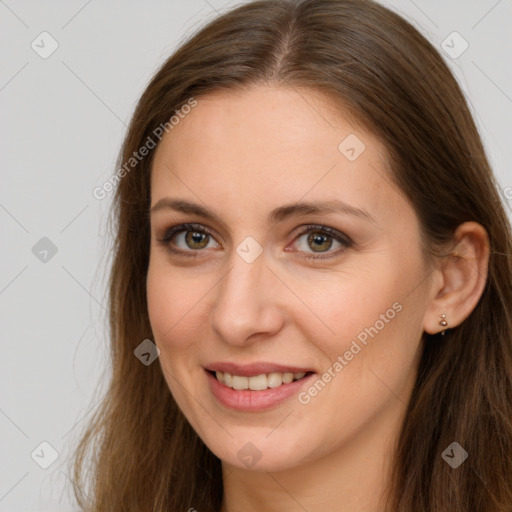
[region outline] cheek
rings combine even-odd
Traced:
[[[374,254],[359,258],[356,265],[347,264],[342,273],[328,273],[316,282],[314,287],[304,288],[297,293],[308,298],[307,305],[318,315],[305,314],[300,321],[310,342],[317,346],[324,355],[323,362],[326,370],[342,357],[343,369],[334,373],[345,376],[337,380],[344,381],[343,387],[349,386],[358,395],[367,393],[368,397],[381,395],[380,390],[385,390],[385,385],[379,382],[379,377],[393,389],[402,387],[414,369],[422,332],[422,319],[425,306],[425,298],[422,287],[418,285],[424,277],[424,269],[419,253],[417,258],[406,255],[400,249],[382,254]],[[331,389],[337,389],[336,383]]]
[[[383,331],[396,321],[398,309],[402,309],[405,286],[392,265],[376,265],[376,258],[367,258],[365,262],[358,262],[357,268],[345,267],[342,273],[330,272],[315,280],[314,285],[310,279],[306,285],[295,289],[298,296],[303,298],[311,313],[302,315],[302,322],[307,322],[311,331],[315,323],[317,335],[323,334],[323,339],[334,348],[342,349],[360,334],[360,339],[364,341],[364,333],[377,323],[378,330]],[[309,312],[302,303],[300,307],[304,314]]]
[[[377,250],[354,259],[354,264],[348,262],[342,274],[335,276],[334,285],[323,283],[324,295],[317,295],[316,309],[322,312],[326,324],[330,325],[335,335],[316,338],[319,347],[330,359],[324,370],[330,369],[335,375],[325,387],[319,384],[318,398],[311,397],[311,416],[330,418],[332,424],[338,425],[342,431],[355,433],[358,427],[381,413],[403,407],[414,382],[420,349],[423,315],[426,305],[425,288],[419,285],[425,277],[425,269],[420,252],[404,251],[405,245],[397,242],[383,250]]]
[[[173,348],[179,348],[180,343],[185,347],[189,339],[185,331],[187,327],[195,323],[190,321],[200,310],[201,297],[205,294],[205,283],[199,278],[191,279],[189,272],[174,268],[159,258],[151,258],[148,270],[146,286],[149,318],[155,338],[160,342],[169,345],[172,339]]]
[[[205,291],[193,286],[190,279],[180,269],[171,267],[165,259],[153,258],[150,262],[148,270],[146,285],[149,318],[154,337],[154,341],[160,350],[159,361],[165,379],[172,394],[179,405],[180,409],[186,413],[194,410],[194,404],[190,400],[189,394],[194,384],[193,377],[197,369],[197,360],[198,346],[202,337],[198,332],[197,325],[205,325],[197,318],[200,311],[200,300]]]

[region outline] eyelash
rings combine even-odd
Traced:
[[[298,251],[300,257],[306,260],[320,260],[330,258],[340,253],[353,246],[353,241],[347,236],[329,227],[320,225],[306,225],[303,230],[297,235],[296,239],[311,233],[315,233],[327,235],[342,244],[344,247],[334,251],[329,251],[324,254],[306,253],[304,256],[303,251]],[[191,223],[186,223],[171,227],[166,232],[164,237],[158,240],[162,244],[173,254],[176,254],[181,256],[197,258],[198,254],[201,250],[195,250],[191,249],[186,251],[172,247],[171,242],[174,237],[182,232],[193,231],[201,234],[205,234],[214,238],[213,234],[210,230],[199,224]]]

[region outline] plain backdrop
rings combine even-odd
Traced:
[[[94,198],[92,192],[115,172],[115,160],[134,106],[153,73],[184,38],[218,13],[236,5],[232,0],[152,0],[148,2],[91,0],[54,1],[0,0],[0,44],[1,162],[0,214],[2,239],[0,285],[1,329],[0,460],[0,512],[76,510],[69,486],[68,456],[98,397],[97,384],[104,381],[107,356],[105,277],[109,262],[106,222],[111,194],[101,201]],[[512,2],[508,0],[395,0],[384,2],[410,20],[443,53],[468,96],[508,208],[512,209],[512,61]],[[443,50],[443,40],[450,49],[451,56]]]

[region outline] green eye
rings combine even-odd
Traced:
[[[332,238],[328,235],[317,233],[308,233],[307,243],[312,247],[315,252],[321,252],[325,249],[327,250],[331,248],[333,243]]]
[[[306,230],[297,237],[297,241],[301,241],[302,237],[306,237],[303,244],[298,247],[298,253],[307,260],[324,259],[337,255],[341,252],[352,246],[353,242],[344,234],[326,226],[311,225],[306,227]],[[334,250],[329,250],[334,246]]]
[[[199,231],[184,231],[184,241],[188,248],[193,249],[203,249],[207,246],[209,239],[210,235],[206,233],[203,233]]]
[[[308,225],[303,232],[298,235],[294,243],[302,242],[297,252],[299,256],[309,261],[328,258],[337,255],[353,245],[352,239],[338,231],[328,227],[319,225]],[[208,229],[199,224],[182,224],[171,227],[160,241],[162,244],[166,245],[171,253],[179,255],[197,257],[199,252],[212,247],[219,247],[212,234]],[[214,245],[210,246],[211,241]]]

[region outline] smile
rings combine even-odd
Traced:
[[[253,375],[239,375],[225,371],[205,369],[210,392],[215,401],[223,407],[240,412],[258,412],[275,408],[295,396],[315,378],[316,373],[311,371],[258,373],[247,370],[243,373],[253,373]]]
[[[306,374],[306,372],[291,373],[292,372],[280,373],[265,373],[255,376],[250,377],[246,376],[234,375],[227,372],[216,371],[215,375],[218,381],[230,388],[237,390],[246,390],[259,391],[271,388],[277,388],[284,385],[303,378]]]

